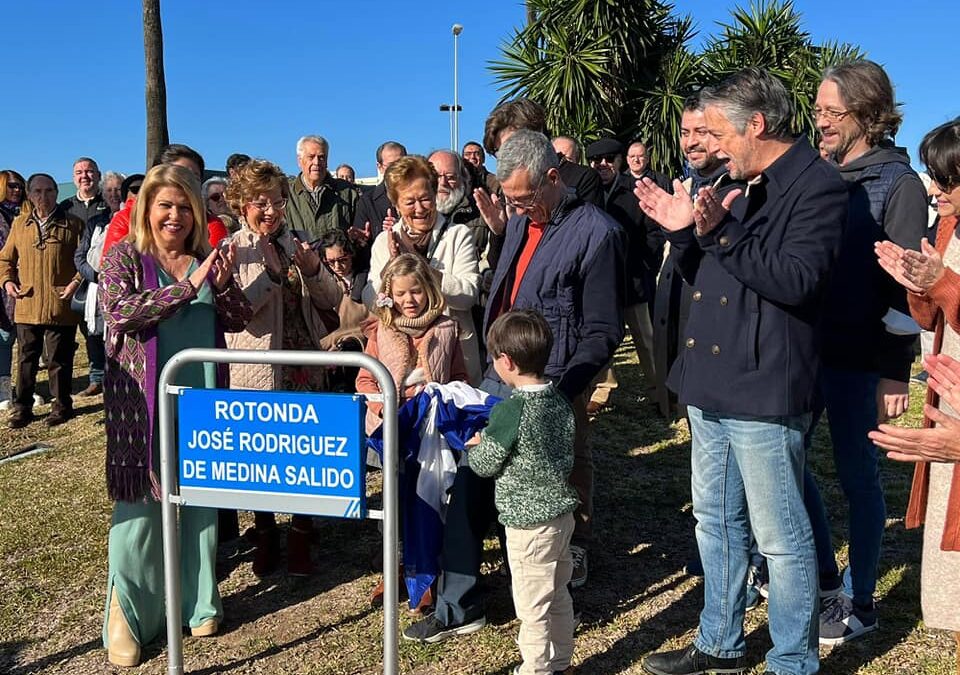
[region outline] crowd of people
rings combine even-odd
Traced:
[[[402,632],[406,639],[432,644],[485,626],[485,593],[480,582],[483,541],[496,524],[520,617],[521,675],[571,672],[577,619],[570,591],[588,584],[589,552],[596,542],[590,422],[617,395],[613,357],[628,328],[650,400],[665,417],[687,417],[692,437],[691,479],[698,554],[686,570],[703,577],[704,604],[693,644],[643,658],[646,673],[676,675],[747,670],[744,615],[766,597],[772,646],[766,657],[766,672],[803,675],[819,671],[818,646],[860,639],[881,626],[875,599],[886,518],[880,456],[917,463],[906,524],[925,525],[921,598],[926,626],[960,633],[960,467],[960,249],[954,232],[960,207],[960,119],[928,132],[918,152],[929,177],[927,188],[894,140],[902,119],[887,73],[875,63],[859,59],[827,69],[813,105],[817,140],[792,134],[793,96],[767,71],[747,68],[686,98],[680,128],[684,173],[673,180],[649,168],[650,139],[599,138],[584,147],[572,136],[548,137],[543,107],[528,99],[509,100],[490,112],[481,142],[415,156],[394,140],[376,149],[379,185],[361,189],[349,164],[328,171],[329,142],[307,135],[295,143],[299,174],[290,179],[272,162],[236,154],[226,160],[228,176],[204,179],[204,159],[187,145],[169,145],[146,175],[103,174],[89,156],[73,163],[76,195],[60,203],[52,176],[0,171],[0,398],[10,399],[10,429],[34,423],[36,372],[46,365],[52,402],[46,425],[61,425],[73,416],[71,388],[77,326],[85,341],[91,374],[81,396],[104,395],[107,486],[114,505],[103,638],[111,663],[132,667],[164,626],[156,419],[158,374],[170,356],[187,347],[364,351],[386,364],[403,402],[430,384],[466,383],[500,399],[459,464],[447,499],[437,581],[413,610],[421,617]],[[215,574],[216,543],[239,535],[236,512],[181,508],[182,616],[195,637],[216,634],[224,617]],[[268,390],[380,392],[371,373],[292,366],[191,364],[177,377],[186,386]],[[849,565],[839,570],[826,509],[807,460],[814,428],[825,411],[848,515]],[[928,390],[922,430],[889,424],[907,410],[912,367],[921,330],[934,334],[925,362]],[[255,513],[253,573],[271,575],[280,565],[280,531],[273,513]],[[288,574],[311,575],[312,518],[295,514],[285,536]],[[365,422],[368,435],[381,425],[382,407],[370,401]],[[497,158],[496,175],[485,168],[486,152]],[[13,341],[20,346],[11,390]]]

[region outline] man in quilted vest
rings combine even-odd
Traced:
[[[886,513],[879,472],[876,446],[866,437],[877,422],[895,418],[907,411],[908,385],[918,327],[909,316],[905,290],[880,269],[873,249],[876,242],[889,239],[904,248],[919,249],[927,224],[927,197],[904,148],[895,147],[892,141],[902,120],[888,76],[879,65],[863,59],[828,68],[818,91],[814,109],[816,125],[822,136],[821,146],[837,165],[850,193],[849,213],[839,259],[829,285],[824,308],[822,354],[810,441],[817,417],[827,410],[837,473],[849,506],[850,565],[842,581],[834,557],[826,513],[810,471],[806,472],[805,499],[813,528],[817,549],[821,597],[825,598],[820,619],[820,643],[837,645],[878,628],[874,599]]]

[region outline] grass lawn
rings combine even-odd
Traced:
[[[163,642],[149,646],[139,669],[110,667],[100,641],[104,600],[110,503],[105,494],[102,399],[76,399],[79,417],[50,431],[39,421],[20,431],[0,430],[0,458],[42,442],[54,450],[0,466],[0,673],[167,673]],[[689,437],[685,423],[666,424],[645,397],[633,354],[623,347],[617,357],[620,385],[610,406],[593,422],[598,540],[590,555],[590,581],[576,596],[584,621],[577,634],[575,661],[581,674],[641,673],[640,658],[652,650],[684,646],[693,638],[702,601],[702,581],[683,574],[684,564],[695,548],[690,502]],[[226,617],[221,634],[211,639],[184,638],[185,666],[190,673],[292,673],[343,674],[380,672],[382,612],[369,609],[366,599],[378,579],[370,564],[380,550],[376,524],[317,519],[320,543],[313,550],[319,573],[300,582],[279,573],[262,580],[251,574],[251,549],[240,542],[221,549],[222,593]],[[955,673],[952,636],[922,629],[919,604],[920,532],[904,530],[903,517],[913,467],[882,461],[888,504],[887,534],[879,588],[880,630],[854,643],[821,652],[823,673]],[[515,640],[517,629],[506,580],[499,573],[499,546],[490,538],[485,580],[490,590],[487,627],[476,634],[431,647],[401,641],[401,668],[403,673],[509,673],[519,661]],[[845,521],[828,438],[821,427],[812,460],[832,516],[839,558],[845,559]],[[755,673],[762,673],[762,655],[770,647],[763,606],[747,616],[748,646]],[[913,404],[905,424],[918,425],[923,388],[912,384]],[[253,522],[250,513],[242,514],[241,530]],[[85,375],[82,355],[78,355],[78,374]],[[77,377],[75,391],[85,387],[85,377]],[[411,620],[401,611],[403,627]]]

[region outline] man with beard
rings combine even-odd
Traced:
[[[464,224],[469,227],[473,236],[482,277],[481,292],[477,302],[472,309],[474,325],[483,326],[483,311],[493,272],[488,262],[488,251],[490,232],[482,217],[474,199],[469,190],[470,182],[466,165],[455,152],[440,149],[430,154],[428,160],[437,172],[439,178],[436,203],[437,209],[447,220],[450,225]],[[478,332],[481,363],[486,363],[485,335]]]
[[[876,629],[878,625],[874,601],[883,534],[886,526],[885,500],[880,480],[877,449],[867,435],[879,422],[898,417],[907,410],[910,372],[919,328],[908,315],[906,291],[879,267],[874,250],[876,242],[889,239],[904,249],[919,249],[927,224],[926,192],[905,151],[891,142],[902,120],[889,78],[879,65],[862,59],[827,68],[816,97],[814,114],[822,145],[837,164],[849,191],[849,215],[838,264],[827,288],[817,406],[814,410],[814,421],[826,408],[838,478],[848,503],[849,545],[849,572],[842,585],[831,544],[831,530],[813,476],[807,471],[805,495],[817,545],[821,597],[828,597],[821,612],[819,637],[822,644],[840,644]]]
[[[653,330],[649,305],[652,300],[663,249],[664,236],[658,224],[643,214],[633,193],[634,181],[622,173],[624,146],[614,138],[602,138],[587,146],[586,154],[590,167],[598,172],[603,188],[604,208],[622,227],[627,239],[626,268],[627,283],[624,313],[647,385],[650,389],[654,386],[655,371],[653,356]],[[587,406],[587,414],[596,414],[608,401],[612,389],[618,386],[612,365],[599,375]],[[563,153],[563,145],[558,143],[564,136],[553,140],[554,148]],[[668,181],[664,180],[659,185],[665,189],[669,189]]]
[[[682,353],[671,370],[667,383],[686,407],[692,437],[691,484],[698,546],[704,566],[704,602],[696,637],[689,647],[644,657],[643,670],[656,675],[693,675],[709,671],[736,673],[747,670],[744,619],[752,533],[769,569],[769,631],[773,646],[766,656],[766,672],[805,675],[819,672],[817,564],[813,533],[804,502],[805,435],[811,422],[825,286],[838,255],[848,208],[848,192],[838,172],[821,158],[806,138],[792,136],[793,99],[781,82],[765,70],[749,68],[700,93],[707,128],[732,177],[748,183],[720,198],[714,188],[702,188],[694,204],[677,180],[672,196],[645,178],[635,191],[645,212],[659,222],[677,253],[679,270],[694,289]]]
[[[690,306],[692,289],[683,279],[676,266],[678,256],[668,247],[668,252],[662,265],[657,283],[653,323],[654,365],[656,376],[656,398],[659,410],[667,419],[671,418],[676,410],[676,398],[670,392],[666,384],[667,375],[681,348],[681,339]],[[725,162],[719,159],[708,133],[699,94],[690,95],[685,101],[680,130],[680,146],[690,170],[688,176],[683,182],[684,189],[695,199],[700,188],[714,185],[720,177],[726,174]],[[634,152],[636,144],[632,144],[629,152]],[[632,169],[629,175],[634,176]]]

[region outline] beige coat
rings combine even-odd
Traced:
[[[74,263],[74,254],[80,242],[84,227],[80,220],[58,209],[51,217],[42,248],[38,248],[38,225],[33,215],[28,215],[26,211],[14,220],[8,238],[0,253],[0,288],[8,281],[17,282],[23,296],[17,300],[14,319],[16,323],[31,325],[77,325],[82,317],[70,309],[70,299],[60,299],[60,294],[72,281],[81,279]]]
[[[244,227],[230,238],[237,248],[237,254],[234,272],[240,286],[252,305],[254,315],[244,331],[225,335],[228,348],[258,350],[281,349],[283,342],[283,306],[280,286],[270,278],[262,252],[258,244],[259,235]],[[302,311],[314,345],[318,350],[328,331],[320,316],[319,311],[336,310],[341,300],[341,291],[331,273],[322,264],[316,277],[307,277],[297,268],[303,291]],[[231,387],[237,389],[273,390],[280,387],[280,366],[252,364],[234,364],[230,366]],[[278,240],[278,244],[291,256],[296,247],[289,227]]]

